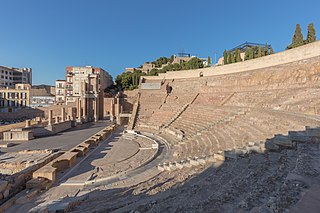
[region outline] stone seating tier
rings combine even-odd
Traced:
[[[300,131],[304,129],[306,124],[319,125],[319,121],[315,119],[305,117],[302,115],[284,115],[276,111],[268,111],[264,110],[264,114],[258,111],[251,110],[250,113],[236,118],[228,123],[222,123],[200,132],[197,132],[196,129],[192,129],[196,124],[196,120],[193,126],[189,126],[190,130],[194,136],[184,140],[175,147],[175,156],[177,156],[177,160],[182,159],[199,156],[205,156],[213,154],[220,151],[244,147],[251,142],[260,143],[266,141],[267,138],[271,138],[276,134],[285,134],[291,130]]]

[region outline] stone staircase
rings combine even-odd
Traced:
[[[140,92],[139,94],[138,92],[137,100],[134,102],[133,107],[132,113],[130,118],[129,121],[128,128],[129,130],[133,130],[135,125],[138,113],[139,107]]]
[[[189,105],[193,104],[196,99],[199,95],[199,94],[198,92],[194,98],[193,98],[191,102],[186,104],[181,107],[169,121],[161,125],[160,128],[166,128],[170,126],[178,117],[179,119],[179,117],[189,106]]]

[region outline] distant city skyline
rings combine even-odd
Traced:
[[[50,1],[32,0],[28,1],[18,0],[0,2],[0,6],[2,10],[0,41],[2,46],[0,54],[0,66],[21,67],[31,67],[33,71],[33,84],[55,84],[55,80],[64,78],[66,66],[80,66],[91,65],[95,67],[100,67],[109,72],[114,78],[128,67],[137,67],[147,61],[152,61],[162,56],[170,56],[177,53],[181,50],[202,57],[210,56],[214,61],[214,52],[219,58],[225,49],[230,49],[246,41],[271,44],[276,52],[283,51],[291,41],[296,24],[300,23],[304,37],[307,32],[307,25],[313,21],[319,40],[320,22],[320,15],[318,11],[320,2],[314,0],[310,1],[270,1],[266,2],[250,0],[246,1],[214,2],[209,0],[191,1],[174,1],[164,0],[160,2],[153,2],[145,0],[128,1],[107,1],[99,0],[93,1],[77,0],[61,1],[63,0]]]

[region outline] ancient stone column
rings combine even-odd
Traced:
[[[72,117],[68,120],[75,120],[74,115],[73,108],[72,107],[68,109],[68,113],[69,117]]]
[[[59,123],[60,117],[58,116],[55,117],[55,122],[56,124]]]
[[[94,119],[94,121],[98,121],[98,114],[97,105],[97,101],[95,98],[93,101],[93,111],[94,115],[93,113]]]
[[[51,110],[49,110],[48,115],[48,125],[52,125],[53,119],[53,111]]]
[[[88,103],[88,98],[85,97],[83,101],[83,113],[84,121],[86,122],[89,116],[88,115],[88,106],[87,101]]]
[[[78,118],[81,122],[82,115],[81,102],[80,98],[79,97],[78,102],[77,112],[78,114]]]
[[[26,120],[25,128],[26,127],[27,128],[31,126],[31,120]]]
[[[114,117],[114,99],[111,100],[110,113],[110,120],[113,121]]]
[[[119,124],[120,124],[120,101],[119,94],[116,99],[115,109],[116,123]]]
[[[63,106],[61,109],[61,122],[65,122],[66,118],[65,115],[66,117],[65,109]]]

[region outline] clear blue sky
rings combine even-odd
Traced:
[[[318,38],[320,37],[320,2],[316,0],[307,0],[303,1],[293,0],[247,0],[238,1],[188,0],[57,0],[0,0],[1,15],[0,22],[0,47],[0,65],[19,67],[33,67],[33,84],[54,84],[55,79],[64,79],[66,65],[75,66],[91,65],[104,68],[114,77],[128,67],[136,67],[146,61],[151,61],[161,56],[169,56],[182,50],[201,57],[213,56],[213,52],[217,52],[220,57],[224,49],[229,49],[246,41],[272,44],[275,51],[282,51],[291,41],[296,23],[300,23],[305,37],[308,23],[314,22]]]

